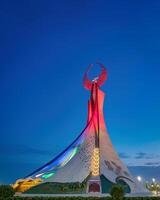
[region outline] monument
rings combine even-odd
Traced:
[[[100,75],[91,81],[88,78],[88,74],[93,65],[89,65],[88,69],[84,75],[83,82],[84,87],[90,91],[90,98],[88,102],[88,116],[85,128],[83,130],[77,138],[62,152],[56,157],[46,164],[33,172],[23,179],[18,180],[13,186],[16,189],[23,192],[36,193],[38,190],[42,193],[47,193],[44,188],[48,185],[48,187],[52,188],[57,188],[57,192],[62,190],[64,194],[65,193],[75,192],[86,193],[94,192],[103,193],[108,193],[112,186],[113,185],[118,184],[122,185],[127,193],[144,193],[144,188],[140,185],[137,182],[130,173],[128,169],[120,159],[113,146],[109,137],[106,127],[103,111],[103,107],[105,94],[100,88],[102,84],[106,81],[108,75],[104,65],[99,63],[101,70]],[[51,190],[54,194],[54,190],[55,189]]]

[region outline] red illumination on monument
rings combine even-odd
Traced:
[[[101,86],[105,81],[106,79],[107,81],[108,76],[107,72],[103,64],[99,63],[98,64],[100,65],[101,69],[101,73],[97,79],[95,79],[95,82],[96,80],[98,86]],[[85,73],[84,76],[83,80],[83,84],[86,89],[91,90],[92,88],[92,82],[94,82],[94,79],[93,81],[90,81],[87,76],[88,74],[88,73],[93,66],[93,64],[90,64],[88,67],[88,68]]]
[[[100,68],[101,66],[101,71],[100,75],[96,78],[94,80],[90,81],[87,76],[90,70],[93,66],[94,65],[90,64],[87,70],[84,75],[83,82],[84,87],[89,90],[91,90],[90,101],[89,99],[88,106],[88,123],[92,117],[93,122],[93,126],[92,129],[90,129],[91,132],[95,131],[95,147],[99,147],[99,138],[100,128],[105,126],[103,118],[103,108],[104,94],[99,88],[107,79],[108,76],[106,68],[101,64],[99,62]]]
[[[90,81],[88,77],[88,73],[93,66],[91,63],[88,68],[84,75],[83,84],[86,89],[90,91],[90,97],[88,103],[88,117],[86,125],[82,132],[79,135],[67,148],[53,159],[41,167],[30,174],[23,181],[20,179],[13,185],[18,188],[20,184],[24,185],[30,181],[32,184],[27,187],[32,187],[36,184],[58,183],[59,184],[63,183],[72,184],[78,182],[81,186],[85,181],[86,187],[86,193],[91,192],[100,192],[105,193],[109,192],[112,185],[117,184],[121,184],[126,187],[126,191],[129,193],[144,192],[144,189],[138,185],[132,176],[127,168],[122,162],[119,158],[113,146],[111,141],[107,130],[103,113],[103,108],[105,93],[99,87],[106,81],[108,76],[107,71],[103,65],[103,64],[98,63],[101,69],[101,72],[99,76]]]

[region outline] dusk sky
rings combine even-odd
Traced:
[[[156,176],[160,179],[160,1],[156,0],[74,0],[5,0],[0,2],[0,122],[0,183],[10,183],[25,176],[53,158],[71,143],[79,134],[86,124],[87,112],[87,103],[89,96],[89,92],[83,88],[82,81],[83,75],[88,65],[100,61],[106,66],[108,73],[108,79],[101,89],[106,93],[104,109],[106,123],[113,145],[127,166],[144,166],[159,169]],[[89,78],[99,75],[99,68],[95,64]]]

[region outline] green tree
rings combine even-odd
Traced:
[[[118,185],[114,185],[114,187],[113,185],[110,191],[110,196],[111,194],[112,198],[116,200],[121,199],[124,197],[124,188],[122,186]]]
[[[6,198],[7,197],[13,197],[15,193],[14,189],[9,185],[0,185],[0,197]]]

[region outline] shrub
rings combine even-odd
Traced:
[[[113,185],[110,191],[110,196],[111,194],[112,198],[117,200],[118,199],[122,199],[124,196],[124,190],[122,186],[118,185],[114,185],[114,187]]]
[[[6,198],[9,197],[13,197],[15,193],[14,189],[9,185],[0,185],[0,197]]]

